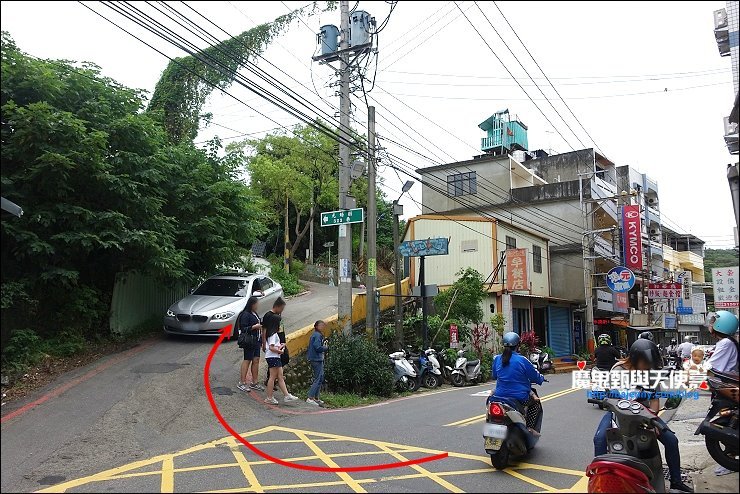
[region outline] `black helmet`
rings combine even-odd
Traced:
[[[640,332],[639,339],[646,339],[650,341],[653,341],[654,339],[653,333],[649,331],[645,331],[641,333]]]
[[[670,342],[671,344],[672,345],[676,345],[677,343],[677,341],[674,337],[673,340],[672,338]]]
[[[635,341],[631,346],[629,350],[629,358],[632,364],[636,364],[638,360],[643,359],[647,361],[652,369],[658,370],[663,368],[662,359],[659,349],[655,343],[646,338],[642,338]]]

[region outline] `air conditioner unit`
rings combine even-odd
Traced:
[[[648,199],[648,203],[652,205],[652,204],[656,204],[658,202],[657,198],[653,197],[649,197]]]
[[[714,11],[714,17],[715,29],[720,29],[728,27],[728,21],[727,12],[725,8]]]
[[[650,230],[650,234],[654,236],[659,236],[660,234],[660,229],[658,228],[651,228]]]

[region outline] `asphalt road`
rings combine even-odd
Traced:
[[[205,359],[215,339],[160,337],[145,342],[122,354],[112,355],[63,376],[26,399],[3,407],[1,454],[2,462],[0,490],[4,492],[33,490],[110,466],[171,451],[222,436],[224,431],[215,421],[204,394],[202,371]],[[337,312],[337,288],[308,282],[311,293],[289,300],[283,316],[287,333]],[[216,392],[229,393],[236,390],[241,353],[234,342],[222,345],[213,364],[212,381]],[[239,403],[234,398],[229,416],[253,416],[261,412],[251,404]]]

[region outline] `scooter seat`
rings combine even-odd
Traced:
[[[737,372],[730,371],[726,372],[719,371],[714,369],[710,369],[709,372],[710,373],[717,377],[722,381],[726,383],[733,384],[737,385],[740,384],[739,376]]]
[[[653,473],[647,465],[641,461],[628,455],[618,454],[604,454],[594,458],[593,462],[602,461],[617,463],[623,464],[640,471],[646,475],[649,481],[652,481],[653,477]]]

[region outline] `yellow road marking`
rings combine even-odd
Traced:
[[[516,471],[510,468],[507,468],[502,471],[518,479],[551,492],[555,490],[555,488],[531,478]]]
[[[546,466],[542,465],[527,463],[518,463],[517,466],[518,469],[530,469],[547,471],[549,472],[575,476],[585,476],[585,469],[582,471],[550,466]]]
[[[452,492],[459,493],[465,492],[463,490],[454,485],[435,474],[425,469],[419,465],[411,465],[411,468],[420,473],[441,486]],[[384,445],[380,445],[381,449],[400,461],[408,461],[408,459],[399,453]]]
[[[447,424],[444,425],[447,427],[464,427],[479,422],[486,420],[486,413]],[[578,390],[581,388],[567,388],[567,389],[547,395],[539,399],[543,402],[560,397]]]
[[[240,468],[252,491],[260,493],[264,491],[253,471],[249,463],[242,452],[238,450],[232,450],[232,453],[236,460]],[[237,446],[237,442],[235,438],[231,438],[230,444]]]
[[[172,456],[164,459],[162,463],[161,474],[161,486],[160,491],[163,493],[174,493],[174,462]]]
[[[336,468],[340,467],[303,432],[297,432],[296,436],[303,440],[306,445],[318,456],[321,461],[329,467]],[[365,493],[366,491],[346,472],[336,472],[339,477],[355,492],[360,493]]]

